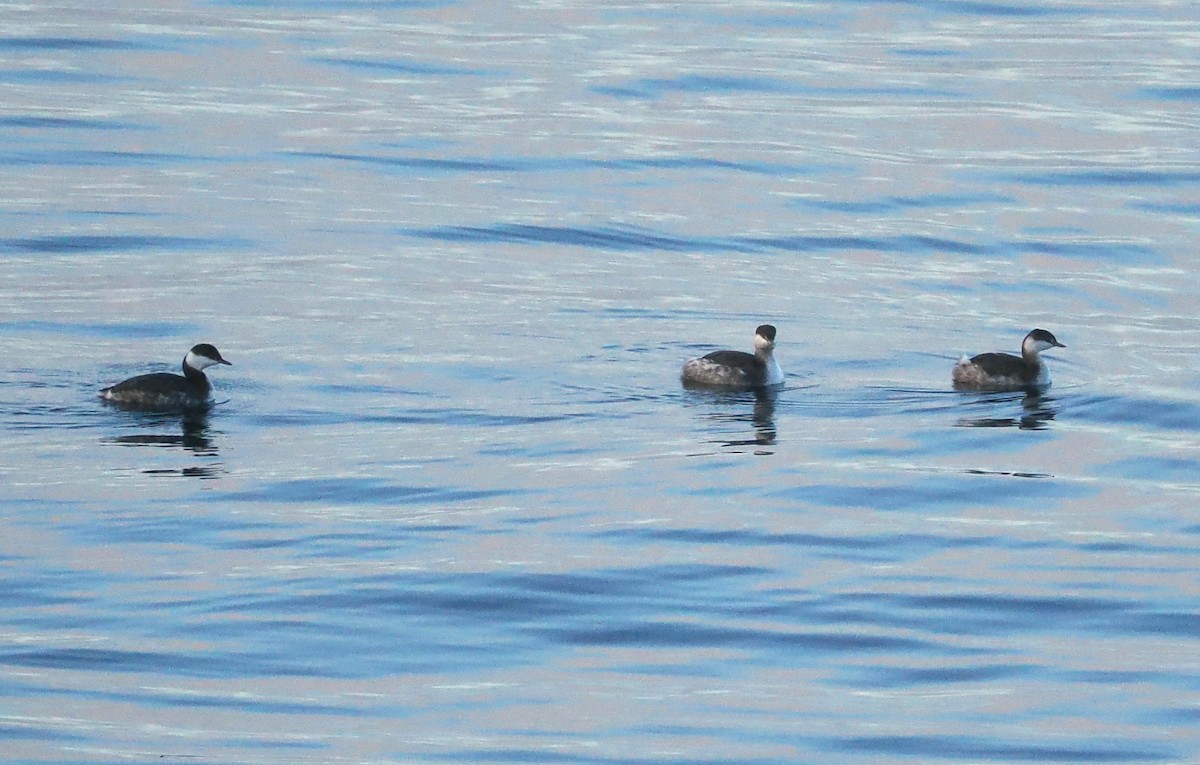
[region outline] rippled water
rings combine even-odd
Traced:
[[[1200,747],[1200,517],[1199,318],[1194,254],[1200,220],[1199,21],[1190,3],[972,2],[674,4],[267,2],[0,5],[0,339],[0,571],[0,747],[7,762],[1193,762]],[[212,370],[218,404],[206,417],[139,415],[102,406],[95,391],[132,374],[174,368],[193,342],[212,341],[235,366]],[[1069,347],[1050,354],[1056,384],[1043,396],[952,392],[948,370],[960,353],[1014,349],[1032,326],[1048,327]],[[718,347],[748,349],[755,324],[775,323],[788,386],[774,396],[683,391],[679,363]]]

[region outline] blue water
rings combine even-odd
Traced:
[[[0,337],[5,353],[0,389],[0,749],[10,763],[359,763],[1194,762],[1200,749],[1200,385],[1195,248],[1200,226],[1199,18],[1188,3],[870,2],[603,5],[566,3],[254,2],[0,6]],[[96,391],[130,375],[172,369],[194,342],[213,342],[234,365],[211,370],[218,404],[206,415],[135,414],[103,406]],[[1047,355],[1056,384],[1043,395],[955,393],[948,372],[960,353],[1015,349],[1033,326],[1049,328],[1067,347]],[[747,349],[758,323],[775,323],[787,386],[775,396],[687,391],[677,381],[682,361],[720,347]]]

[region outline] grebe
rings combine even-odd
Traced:
[[[212,387],[202,370],[218,364],[231,365],[212,344],[203,343],[192,347],[182,362],[183,376],[170,373],[155,373],[136,376],[100,391],[100,397],[124,407],[143,409],[179,409],[196,408],[208,406]]]
[[[780,385],[784,382],[784,374],[773,355],[776,327],[765,324],[757,327],[754,342],[755,354],[729,350],[717,351],[686,362],[682,370],[682,382],[686,386],[737,388],[755,388]]]
[[[1054,347],[1065,348],[1051,333],[1043,329],[1034,329],[1026,335],[1022,343],[1020,357],[1004,353],[984,353],[970,358],[962,357],[953,368],[952,380],[955,388],[1000,391],[1045,387],[1050,385],[1050,375],[1038,355],[1043,351]]]

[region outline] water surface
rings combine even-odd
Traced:
[[[709,3],[705,5],[290,2],[1,6],[0,69],[0,332],[7,358],[0,384],[0,564],[4,573],[0,735],[8,762],[688,762],[1191,762],[1198,747],[1200,400],[1194,256],[1200,217],[1195,14],[1187,3]],[[97,389],[133,374],[174,369],[190,345],[212,341],[235,366],[213,370],[217,404],[204,416],[139,415],[103,406]],[[677,377],[682,360],[721,347],[747,349],[758,323],[775,323],[788,384],[776,396],[682,390]],[[960,353],[1015,349],[1034,325],[1067,343],[1049,359],[1056,384],[1043,395],[955,393],[948,371]]]

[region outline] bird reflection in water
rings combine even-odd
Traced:
[[[987,394],[973,400],[973,403],[990,405],[1014,401],[1020,396],[1022,411],[1019,416],[1001,417],[994,416],[961,418],[956,422],[959,427],[997,428],[1014,427],[1024,430],[1043,430],[1049,427],[1049,422],[1055,419],[1057,412],[1054,398],[1044,395],[1039,391],[1030,391],[1023,394],[1006,393],[1002,394]]]
[[[180,433],[147,432],[109,438],[105,442],[133,447],[177,448],[197,457],[213,458],[218,456],[218,450],[210,433],[207,409],[181,413],[148,413],[137,415],[138,428],[161,430],[166,426],[178,425]],[[208,479],[217,477],[222,471],[218,463],[207,465],[198,465],[181,468],[159,468],[142,470],[146,475],[175,475]]]
[[[692,390],[687,394],[696,400],[712,405],[715,409],[702,415],[707,419],[718,425],[715,442],[731,448],[756,447],[755,453],[764,455],[774,453],[760,449],[776,444],[775,406],[777,390],[773,388],[757,388],[749,391],[726,391]],[[747,437],[729,438],[730,425],[749,425]]]

